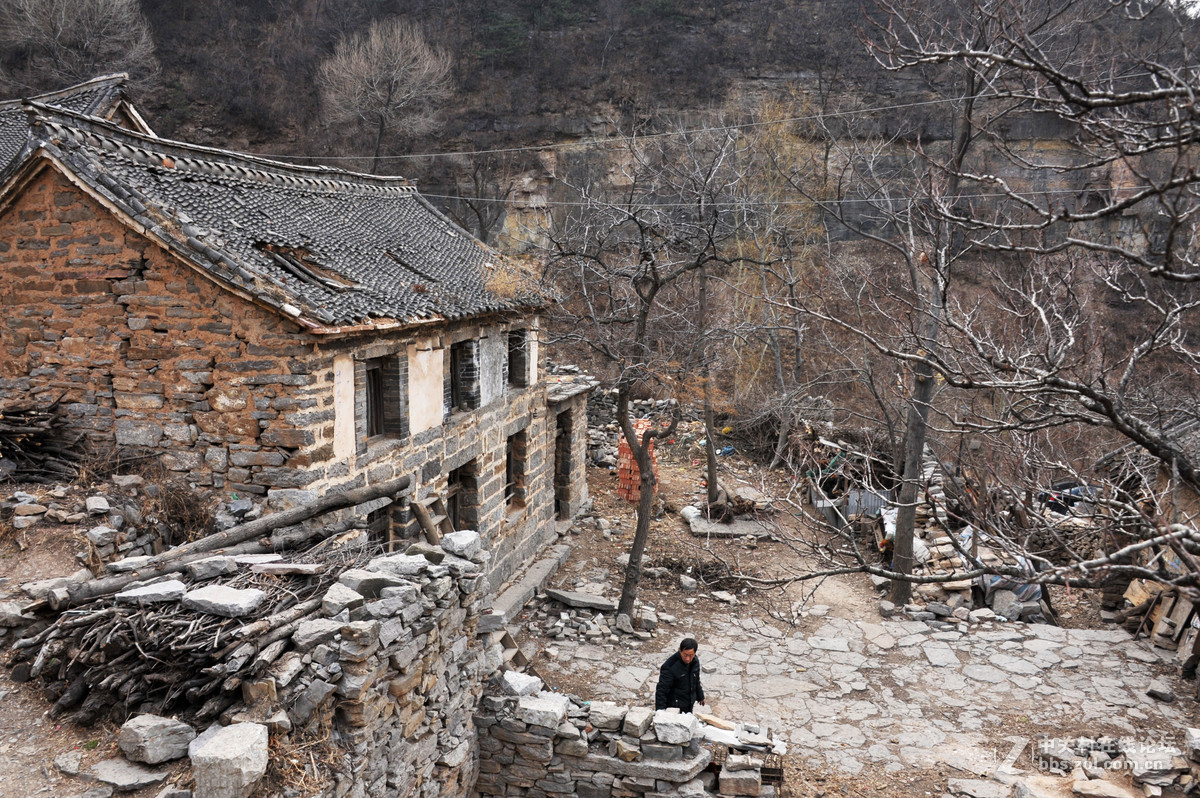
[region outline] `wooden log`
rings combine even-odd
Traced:
[[[318,515],[373,500],[382,496],[394,496],[408,489],[412,477],[404,476],[385,483],[325,495],[311,503],[270,515],[174,548],[151,558],[138,570],[126,575],[103,578],[73,585],[64,591],[66,595],[51,597],[51,609],[59,611],[88,602],[96,598],[118,592],[131,583],[183,570],[188,555],[212,552],[257,538],[274,530],[293,525]]]

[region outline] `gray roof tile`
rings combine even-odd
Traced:
[[[32,143],[19,162],[6,169],[4,183],[13,191],[12,177],[44,152],[51,153],[78,177],[169,247],[226,284],[254,294],[261,301],[313,326],[343,326],[386,321],[404,324],[439,318],[457,319],[493,312],[524,310],[544,305],[547,299],[530,270],[492,250],[450,222],[403,179],[361,175],[328,168],[294,166],[227,151],[196,146],[143,135],[43,104],[29,103],[33,116]]]
[[[95,78],[89,81],[59,90],[37,95],[27,99],[77,113],[107,118],[124,100],[128,77],[124,72]],[[0,168],[8,164],[18,155],[29,139],[29,122],[25,107],[26,100],[0,101]]]

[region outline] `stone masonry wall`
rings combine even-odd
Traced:
[[[472,716],[487,675],[499,665],[499,652],[481,643],[474,633],[484,596],[482,573],[483,555],[477,534],[464,531],[445,543],[448,550],[433,557],[396,555],[373,559],[365,568],[346,571],[326,594],[323,607],[328,619],[302,622],[290,641],[296,649],[283,657],[272,673],[294,674],[278,692],[296,735],[330,728],[333,741],[348,754],[335,792],[336,796],[366,797],[467,795],[476,773]]]
[[[718,786],[716,774],[705,772],[711,760],[710,752],[699,745],[698,722],[693,715],[599,702],[582,705],[558,693],[542,692],[528,695],[484,695],[475,718],[480,758],[476,794],[480,796],[505,796],[607,798],[664,798],[668,796],[707,797]],[[502,684],[508,692],[536,690],[540,680],[509,673]]]
[[[302,441],[304,434],[279,417],[304,400],[303,391],[314,382],[311,375],[293,367],[292,358],[306,354],[311,347],[296,344],[294,325],[216,287],[116,221],[110,213],[51,170],[43,171],[0,218],[0,352],[0,398],[62,403],[75,428],[88,434],[94,441],[161,450],[166,466],[200,485],[249,490],[250,469],[282,466],[285,456],[272,446]]]
[[[504,340],[510,324],[525,326],[526,320],[489,319],[432,330],[335,338],[314,335],[210,282],[123,224],[52,169],[40,173],[0,217],[0,402],[32,400],[42,406],[59,399],[75,427],[96,441],[159,454],[166,467],[196,486],[265,497],[272,509],[285,508],[329,489],[376,483],[405,473],[414,476],[414,499],[445,493],[449,472],[472,462],[478,482],[472,516],[493,556],[489,585],[496,588],[554,535],[554,417],[548,418],[540,367],[528,388],[506,386],[496,354],[507,348],[482,346],[481,381],[488,388],[482,408],[452,413],[431,430],[365,439],[362,418],[354,418],[356,443],[350,456],[335,456],[334,358],[349,355],[359,365],[373,358],[403,355],[414,341],[444,349],[466,338]],[[505,455],[508,436],[525,430],[523,501],[510,504],[505,501]],[[390,517],[400,539],[420,533],[413,516],[401,506]]]

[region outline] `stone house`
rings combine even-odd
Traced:
[[[0,404],[58,405],[94,445],[156,456],[170,471],[203,489],[263,497],[278,508],[320,493],[412,475],[414,489],[407,499],[371,516],[371,528],[388,541],[418,535],[412,502],[442,509],[457,528],[477,528],[491,549],[490,585],[497,586],[557,531],[555,522],[573,516],[585,500],[586,386],[556,383],[551,392],[541,364],[538,311],[550,300],[528,265],[494,252],[449,221],[403,179],[300,166],[157,138],[150,133],[35,100],[21,108],[25,145],[0,175]],[[123,111],[119,123],[140,119]]]
[[[128,75],[123,72],[99,77],[62,89],[33,96],[28,100],[87,115],[100,118],[122,127],[149,135],[155,134],[130,100],[127,93]],[[0,164],[7,165],[21,152],[28,140],[29,124],[24,100],[0,101]]]

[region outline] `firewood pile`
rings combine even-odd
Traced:
[[[68,480],[74,477],[79,454],[78,445],[83,437],[80,433],[72,431],[55,404],[42,408],[30,406],[8,408],[0,411],[0,478],[35,483],[50,483]]]
[[[21,610],[31,623],[13,645],[9,661],[14,681],[40,680],[53,704],[52,713],[86,725],[107,716],[119,722],[135,712],[184,713],[198,723],[208,723],[239,701],[243,683],[261,678],[290,646],[292,636],[301,624],[321,617],[322,597],[346,570],[360,567],[381,554],[383,547],[369,544],[362,513],[321,526],[300,524],[311,517],[347,507],[388,501],[409,485],[408,478],[327,496],[312,504],[265,517],[128,564],[118,561],[108,566],[115,574],[81,582],[41,583],[40,598]],[[190,597],[215,588],[233,604],[247,596],[255,599],[248,611],[201,608]]]

